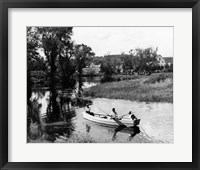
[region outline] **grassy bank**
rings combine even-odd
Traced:
[[[84,95],[87,96],[104,98],[117,99],[122,99],[135,101],[150,102],[168,102],[172,103],[173,101],[173,73],[156,73],[158,74],[153,74],[150,76],[139,76],[137,79],[131,80],[122,81],[105,83],[92,87],[85,92]]]

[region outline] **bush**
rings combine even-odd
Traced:
[[[121,81],[120,77],[119,77],[114,80],[118,81]]]
[[[171,73],[160,73],[162,74],[157,74],[150,77],[145,81],[144,82],[145,84],[149,83],[153,83],[165,81],[165,80],[170,78],[171,80],[173,78],[173,74]]]
[[[104,75],[102,79],[100,81],[101,83],[110,82],[114,81],[114,78],[110,75]]]

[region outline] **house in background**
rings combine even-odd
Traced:
[[[116,71],[116,73],[122,73],[120,74],[124,73],[123,65],[121,63],[120,65],[116,65],[115,67]]]
[[[157,60],[159,65],[161,66],[165,66],[166,65],[166,61],[165,60],[161,55],[157,55],[156,57],[156,61]]]
[[[90,64],[90,65],[84,68],[83,69],[83,75],[88,75],[92,73],[92,74],[97,75],[100,73],[101,68],[101,64],[97,65],[96,65],[93,63]]]

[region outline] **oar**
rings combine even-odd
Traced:
[[[125,114],[120,117],[122,118],[127,115],[129,115],[129,113]]]
[[[95,106],[96,107],[100,110],[104,112],[106,115],[111,117],[115,122],[121,126],[121,125],[125,126],[127,126],[123,124],[118,118],[114,118],[110,115],[101,109],[99,107]]]
[[[106,115],[111,117],[111,115],[110,115],[103,110],[98,107],[94,105],[92,106],[94,106],[106,114]],[[103,114],[102,113],[102,115],[103,115]]]
[[[98,107],[94,105],[92,106],[94,106],[106,114],[106,115],[111,117],[111,115],[110,115],[103,110]],[[128,113],[121,116],[122,119],[124,116],[130,114]],[[100,115],[99,113],[98,115]],[[102,115],[103,115],[103,114],[102,113]]]

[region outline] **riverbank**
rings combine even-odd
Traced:
[[[173,103],[173,73],[156,73],[158,74],[153,74],[149,76],[139,76],[137,79],[129,80],[114,82],[109,82],[97,85],[90,88],[86,91],[84,93],[85,96],[89,96],[97,98],[98,98],[121,99],[134,101],[147,102],[164,102]]]

